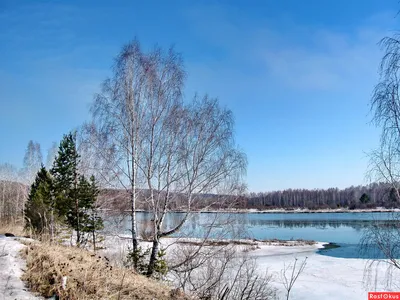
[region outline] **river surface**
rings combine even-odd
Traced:
[[[347,258],[384,258],[379,256],[379,252],[374,249],[370,251],[361,251],[360,242],[366,229],[374,224],[385,224],[393,218],[393,213],[384,212],[364,213],[231,213],[193,213],[182,228],[175,235],[195,238],[208,235],[212,238],[223,239],[231,239],[248,238],[260,240],[274,239],[289,240],[302,239],[334,243],[336,247],[320,250],[318,254]],[[107,218],[109,224],[118,224],[120,233],[129,233],[130,222],[129,218],[114,218]],[[184,213],[169,213],[165,219],[165,230],[173,228],[184,217]],[[152,218],[152,214],[144,212],[137,213],[139,234],[148,226]]]

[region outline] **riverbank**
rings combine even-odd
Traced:
[[[383,213],[400,212],[400,208],[392,208],[376,207],[378,208],[360,209],[350,209],[346,208],[328,209],[317,209],[313,210],[305,208],[294,208],[296,209],[288,208],[281,208],[260,210],[256,209],[236,209],[202,210],[192,210],[191,213],[229,213],[246,214],[250,213],[255,214],[263,214],[286,213],[290,214],[293,213],[342,213]],[[180,210],[170,210],[169,213],[186,213],[186,211]],[[108,212],[115,212],[122,213],[116,210],[110,209],[101,209],[101,211]],[[150,211],[137,209],[136,212],[153,213]],[[130,213],[130,211],[123,211],[126,213]]]
[[[376,213],[389,212],[387,213],[394,212],[400,212],[400,209],[396,208],[391,209],[378,207],[379,208],[363,209],[350,209],[346,208],[328,209],[318,209],[314,210],[297,208],[295,209],[269,209],[265,210],[249,209],[240,209],[218,210],[202,210],[197,212],[206,213],[257,213],[262,214],[285,213]],[[175,211],[178,212],[180,211]]]
[[[400,278],[399,270],[393,270],[393,286],[388,288],[386,275],[387,265],[384,260],[379,260],[380,264],[368,269],[370,261],[365,259],[353,259],[339,258],[321,255],[316,252],[328,243],[323,242],[287,241],[271,240],[267,241],[247,240],[231,240],[232,244],[237,245],[237,255],[247,255],[252,258],[256,259],[257,270],[261,276],[267,272],[272,276],[271,285],[276,288],[279,299],[284,299],[285,293],[281,273],[284,268],[293,264],[296,258],[300,262],[307,259],[306,267],[299,277],[292,290],[290,300],[316,300],[322,299],[329,300],[344,299],[365,300],[368,296],[368,291],[396,291],[400,288],[396,283],[396,278]],[[125,257],[131,242],[128,236],[106,237],[105,243],[106,249],[102,250],[102,253],[120,261]],[[200,239],[184,239],[164,238],[161,243],[162,248],[167,248],[167,253],[173,251],[174,247],[179,247],[179,243],[185,244],[190,243],[194,245],[199,243]],[[145,249],[151,246],[151,242],[143,242],[139,244]],[[215,247],[218,243],[211,242],[209,246]]]
[[[190,300],[190,297],[168,285],[164,282],[155,280],[139,274],[130,269],[110,264],[107,258],[81,248],[62,245],[54,243],[52,244],[38,242],[30,244],[23,254],[26,260],[27,267],[27,271],[23,274],[22,278],[29,283],[31,289],[39,293],[48,299],[74,299],[78,300],[95,299],[112,299],[125,300],[132,299],[155,300]]]
[[[270,283],[277,291],[279,299],[283,299],[285,291],[282,282],[281,273],[284,268],[293,264],[296,258],[299,262],[307,260],[306,267],[296,282],[291,293],[291,300],[311,300],[324,299],[328,300],[341,299],[353,299],[357,300],[367,299],[368,291],[395,291],[400,289],[399,282],[395,282],[400,276],[399,270],[395,269],[392,274],[394,281],[391,287],[387,287],[387,265],[384,260],[380,260],[380,265],[375,266],[367,272],[370,261],[363,259],[348,259],[319,255],[316,251],[324,246],[324,242],[300,241],[288,241],[270,240],[266,241],[250,240],[231,240],[230,242],[236,245],[238,255],[248,255],[256,260],[259,274],[263,274],[267,271],[272,277]],[[14,238],[7,238],[0,236],[0,292],[4,295],[4,299],[34,300],[41,299],[29,292],[20,278],[26,266],[19,253],[25,246]],[[107,236],[102,246],[106,247],[98,253],[120,261],[124,259],[131,241],[128,236]],[[199,243],[200,239],[184,239],[164,238],[162,242],[162,247],[167,248],[168,253],[180,244]],[[143,240],[140,244],[144,249],[152,244]],[[217,241],[210,241],[209,246],[218,247]],[[61,253],[65,250],[51,249],[53,253]],[[37,252],[45,254],[46,247]],[[90,252],[87,252],[86,258],[90,259]],[[74,248],[69,248],[73,251],[81,251]],[[93,264],[97,263],[93,257]]]

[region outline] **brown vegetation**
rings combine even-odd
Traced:
[[[16,236],[24,236],[25,234],[25,233],[22,220],[18,222],[8,222],[0,221],[0,234],[12,233],[13,234]]]
[[[263,242],[268,245],[281,246],[296,246],[315,245],[316,243],[315,241],[311,240],[295,239],[297,240],[283,240],[275,239],[272,239],[268,240],[264,240]]]
[[[178,243],[180,244],[184,244],[196,246],[223,246],[234,245],[253,246],[257,246],[262,244],[278,246],[296,246],[315,245],[316,241],[299,239],[295,240],[280,240],[278,239],[260,240],[255,239],[251,240],[214,240],[210,239],[205,241],[199,240],[199,241],[188,239],[190,240],[179,240]]]
[[[152,299],[191,299],[178,291],[160,283],[137,274],[133,270],[117,268],[110,265],[107,259],[82,249],[52,244],[52,245],[41,243],[32,243],[25,248],[24,253],[27,264],[27,268],[25,273],[22,278],[27,282],[29,287],[32,291],[37,292],[46,297],[57,295],[62,299]]]

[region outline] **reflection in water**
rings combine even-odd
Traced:
[[[323,229],[329,227],[335,228],[344,227],[350,227],[354,229],[359,230],[369,226],[371,226],[371,221],[363,220],[329,220],[325,221],[317,220],[301,220],[303,221],[295,220],[250,220],[247,224],[250,226],[282,227],[287,228],[298,228],[313,227]],[[374,221],[374,224],[381,224],[382,226],[387,225],[394,222],[393,221],[389,223],[389,221],[380,220],[378,221]]]
[[[388,221],[392,213],[279,213],[259,214],[255,213],[241,214],[217,213],[192,213],[181,229],[174,236],[201,238],[206,236],[217,239],[240,238],[254,238],[260,240],[275,238],[284,240],[297,239],[311,240],[337,243],[341,247],[321,251],[321,254],[339,257],[368,257],[368,254],[360,254],[359,243],[364,229],[373,224],[388,228],[392,227],[395,223]],[[130,216],[114,215],[109,215],[105,217],[106,227],[120,233],[130,234]],[[163,230],[167,231],[178,225],[186,215],[183,213],[168,213],[163,224]],[[154,215],[145,212],[137,212],[138,233],[148,228]]]
[[[245,221],[241,220],[243,216],[236,214],[213,214],[191,213],[183,226],[174,236],[196,238],[201,238],[208,237],[217,239],[248,238],[249,234],[246,231]],[[105,227],[110,231],[117,232],[121,234],[129,234],[130,232],[131,220],[129,215],[113,214],[108,214],[104,216]],[[168,231],[174,228],[184,219],[185,215],[184,213],[168,213],[163,224],[162,231]],[[151,222],[153,218],[153,214],[145,212],[137,212],[137,220],[138,232],[140,233],[147,228],[151,228]]]

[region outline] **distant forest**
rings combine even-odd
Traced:
[[[396,195],[395,191],[390,185],[382,183],[376,183],[366,186],[354,186],[344,189],[333,188],[325,189],[315,189],[311,190],[303,189],[291,189],[280,191],[253,193],[242,196],[233,196],[209,194],[196,195],[195,200],[191,208],[195,210],[208,209],[213,210],[234,208],[237,209],[256,209],[261,210],[283,208],[287,209],[306,208],[312,210],[334,208],[363,209],[380,207],[391,208],[400,208],[400,202]],[[0,219],[8,218],[22,215],[25,200],[28,193],[28,186],[17,182],[6,181],[0,180]],[[104,189],[100,191],[99,200],[101,208],[122,211],[129,211],[129,195],[125,190]],[[174,201],[171,202],[168,208],[177,211],[182,210],[185,195],[174,195]],[[147,197],[147,191],[143,189],[138,198],[138,209],[149,210],[148,204],[145,200]]]
[[[287,209],[306,208],[311,210],[320,209],[335,209],[339,208],[358,209],[370,209],[379,207],[392,208],[396,208],[400,207],[400,202],[394,189],[387,184],[381,183],[376,183],[366,186],[352,186],[345,189],[332,188],[326,189],[315,189],[311,190],[303,189],[289,189],[281,191],[277,191],[256,193],[251,193],[241,196],[235,196],[208,194],[196,195],[195,200],[193,202],[192,209],[197,210],[207,209],[212,210],[235,208],[236,209],[256,209],[260,210],[284,208]],[[116,210],[129,210],[129,194],[122,190],[105,189],[101,191],[99,199],[101,203],[101,207]],[[185,196],[183,195],[174,195],[174,201],[170,201],[169,209],[179,211],[183,205]],[[138,209],[149,210],[148,205],[145,200],[147,197],[147,190],[142,190],[138,196]]]
[[[391,208],[395,208],[400,207],[400,204],[395,189],[389,185],[384,183],[375,183],[365,186],[353,186],[343,189],[334,188],[306,190],[308,189],[291,189],[280,191],[252,193],[247,197],[246,208],[262,209],[283,208],[306,208],[311,209],[332,208],[339,208],[360,209],[380,207]]]

